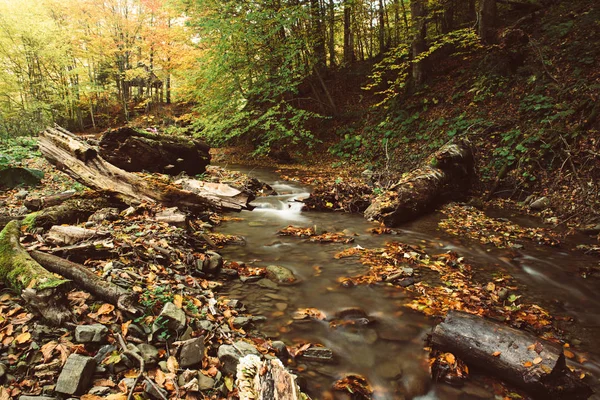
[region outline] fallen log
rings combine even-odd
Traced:
[[[411,220],[447,201],[460,198],[465,195],[474,176],[474,160],[470,144],[465,138],[446,144],[432,155],[423,166],[412,171],[407,174],[384,194],[376,198],[366,210],[364,214],[367,219],[382,222],[387,226],[392,227]]]
[[[444,322],[436,326],[430,338],[430,344],[433,349],[451,353],[468,364],[471,371],[483,370],[518,387],[541,399],[568,400],[586,400],[592,393],[590,388],[568,369],[562,347],[556,344],[540,339],[533,335],[474,315],[450,310]]]
[[[283,365],[279,359],[274,359],[261,361],[258,356],[250,354],[241,358],[237,366],[236,383],[240,400],[299,400],[306,398],[302,393],[296,381],[296,376],[289,372]]]
[[[101,231],[88,229],[75,226],[53,225],[47,233],[46,239],[56,245],[71,245],[94,238],[106,237],[110,233]]]
[[[53,195],[43,197],[27,199],[24,201],[24,205],[30,210],[34,211],[38,211],[46,207],[58,205],[71,198],[77,195],[77,192],[74,190],[69,190],[64,192]]]
[[[209,146],[200,140],[184,137],[140,131],[127,127],[109,130],[102,135],[99,145],[100,156],[110,163],[124,170],[131,172],[139,172],[144,171],[164,173],[175,176],[182,172],[192,175],[203,173],[210,162]]]
[[[110,201],[106,198],[95,194],[96,198],[72,199],[66,201],[61,204],[43,209],[29,214],[25,217],[22,223],[26,229],[40,228],[47,229],[55,225],[68,224],[75,224],[83,221],[87,221],[90,215],[101,209],[115,205],[115,203]]]
[[[143,201],[152,202],[158,202],[168,207],[187,208],[194,212],[206,211],[210,209],[224,211],[239,211],[248,207],[246,203],[233,201],[229,199],[223,200],[218,196],[210,198],[191,192],[157,180],[146,180],[134,174],[119,168],[107,162],[94,151],[86,151],[94,149],[81,142],[77,151],[73,151],[72,141],[78,141],[71,133],[59,127],[48,128],[41,133],[39,144],[40,150],[47,160],[79,182],[95,190],[108,192],[128,204],[138,204]]]
[[[26,217],[23,215],[18,216],[6,215],[0,215],[0,230],[4,228],[9,222],[14,220],[21,221]]]
[[[20,233],[20,222],[11,220],[0,233],[0,279],[10,288],[19,294],[45,318],[56,325],[60,325],[64,322],[71,319],[72,315],[66,307],[66,291],[70,281],[56,276],[44,268],[33,259],[21,245],[19,241]]]
[[[137,313],[135,306],[137,299],[136,295],[118,286],[99,277],[84,266],[44,252],[34,250],[29,253],[33,259],[50,271],[72,280],[81,288],[101,299],[115,305],[120,309],[133,313]]]

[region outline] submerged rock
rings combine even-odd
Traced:
[[[282,266],[274,265],[270,265],[266,267],[267,278],[279,284],[288,285],[296,283],[297,279],[293,272],[287,268]]]
[[[230,345],[224,344],[219,347],[218,352],[218,357],[223,365],[223,371],[228,374],[235,374],[240,359],[245,356],[251,354],[258,356],[260,356],[260,354],[254,346],[244,341],[240,340]]]

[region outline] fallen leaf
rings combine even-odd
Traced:
[[[544,360],[540,357],[538,357],[534,359],[533,362],[533,363],[537,365],[538,364],[539,364]]]
[[[176,307],[180,309],[182,308],[183,298],[184,297],[179,294],[176,294],[175,293],[173,302]]]
[[[129,327],[132,322],[133,321],[129,320],[121,325],[121,332],[123,337],[126,337],[128,332]]]
[[[176,374],[178,369],[179,369],[179,365],[175,357],[174,356],[170,356],[167,360],[167,367],[168,371],[174,374]]]
[[[98,315],[104,315],[108,314],[113,311],[115,307],[111,304],[107,303],[104,303],[98,310],[96,313]]]
[[[18,344],[22,344],[30,340],[31,339],[31,335],[29,332],[25,332],[20,334],[15,338],[15,340]]]
[[[495,358],[496,357],[500,356],[501,352],[499,351],[497,351],[492,354]]]
[[[449,365],[450,364],[454,364],[456,360],[454,355],[451,353],[446,353],[446,354],[445,358]]]
[[[573,359],[575,356],[572,352],[568,350],[564,350],[564,353],[565,357],[570,358],[568,359]]]
[[[528,361],[522,364],[526,367],[530,367],[534,364],[530,361]]]

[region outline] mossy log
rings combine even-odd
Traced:
[[[99,143],[100,155],[113,165],[130,172],[139,172],[143,171],[156,172],[172,175],[177,175],[182,172],[192,175],[203,173],[210,162],[209,145],[199,140],[185,137],[162,134],[155,134],[148,132],[143,132],[127,127],[109,130],[104,133]]]
[[[34,228],[39,228],[48,229],[54,225],[71,224],[76,224],[80,222],[85,221],[95,212],[103,208],[115,206],[115,202],[99,195],[95,194],[96,197],[81,199],[71,199],[66,201],[61,204],[43,209],[29,214],[23,219],[22,224],[26,229],[30,230]]]
[[[30,210],[34,211],[38,211],[44,208],[53,206],[58,205],[71,198],[77,196],[77,192],[74,190],[69,190],[64,192],[53,195],[42,197],[27,199],[24,201],[24,205]]]
[[[108,192],[128,204],[138,204],[143,201],[160,203],[168,207],[175,207],[188,209],[195,213],[208,210],[227,211],[240,211],[248,208],[247,203],[235,202],[230,198],[222,199],[218,196],[208,198],[190,191],[184,190],[158,180],[148,180],[119,168],[106,161],[92,148],[81,141],[74,151],[73,141],[79,141],[73,134],[59,127],[48,128],[40,134],[39,148],[42,153],[47,160],[76,180],[91,189]]]
[[[24,299],[47,319],[58,325],[71,317],[71,313],[65,308],[66,300],[65,295],[69,280],[56,276],[44,268],[33,259],[21,245],[19,241],[20,233],[20,223],[13,220],[8,223],[0,233],[0,278],[8,287],[21,294]]]
[[[465,138],[446,144],[427,159],[423,166],[408,173],[385,193],[374,200],[364,213],[365,217],[370,220],[381,221],[387,226],[395,226],[414,219],[423,214],[448,201],[458,199],[465,195],[475,174],[473,153],[470,144]]]
[[[592,395],[592,390],[567,367],[564,353],[561,346],[538,338],[533,335],[481,317],[457,311],[450,311],[444,322],[436,326],[430,338],[429,343],[433,349],[451,353],[469,365],[470,371],[484,371],[523,389],[539,399],[568,400],[583,400]]]
[[[84,266],[61,258],[53,255],[34,250],[30,252],[31,257],[40,264],[51,271],[71,279],[81,288],[87,291],[101,299],[115,305],[121,309],[133,313],[138,312],[134,307],[137,297],[136,295],[118,286],[99,277]]]

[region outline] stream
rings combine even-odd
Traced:
[[[400,288],[383,285],[360,286],[344,288],[337,278],[356,275],[367,269],[355,258],[334,259],[334,255],[342,250],[359,245],[365,248],[383,247],[386,241],[396,241],[423,246],[428,253],[437,254],[453,251],[466,258],[475,269],[504,269],[518,280],[520,294],[555,314],[573,317],[577,323],[568,325],[573,339],[582,340],[576,351],[585,350],[588,360],[584,365],[574,364],[595,376],[600,376],[600,294],[598,280],[580,278],[577,273],[577,266],[598,265],[596,258],[558,248],[531,246],[521,249],[498,249],[450,236],[438,229],[437,224],[443,215],[434,213],[402,226],[397,235],[372,235],[366,231],[375,226],[361,216],[342,213],[301,212],[301,200],[309,196],[310,188],[294,182],[285,182],[274,171],[229,166],[271,185],[278,195],[257,198],[252,204],[257,208],[234,215],[242,220],[224,222],[218,232],[245,237],[245,245],[229,245],[220,251],[225,259],[257,266],[280,265],[292,270],[301,282],[293,286],[265,287],[256,283],[233,281],[224,285],[224,294],[245,304],[249,313],[268,317],[256,328],[265,336],[292,345],[296,343],[319,343],[333,351],[333,362],[318,362],[299,359],[289,367],[301,377],[301,384],[313,399],[348,399],[328,393],[333,382],[349,374],[363,375],[374,389],[373,398],[378,400],[407,399],[474,399],[495,398],[490,381],[480,377],[468,380],[465,386],[457,389],[446,384],[431,382],[423,340],[437,322],[404,306],[412,299],[411,293]],[[360,309],[375,323],[362,326],[330,328],[328,321],[293,320],[294,310],[313,307],[324,312],[329,320],[342,310]],[[289,225],[311,227],[330,232],[352,232],[358,234],[352,244],[329,244],[311,243],[302,238],[276,235],[277,231]],[[595,394],[591,399],[600,400],[600,394]],[[594,389],[598,393],[598,384],[594,380]]]

